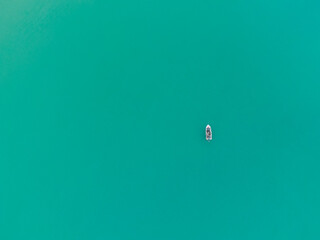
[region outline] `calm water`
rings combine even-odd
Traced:
[[[259,1],[156,1],[32,0],[0,1],[0,239],[64,239],[68,240],[119,239],[184,239],[320,239],[320,204],[319,176],[320,100],[320,4],[315,1]],[[208,123],[214,128],[213,142],[205,142],[205,127]]]

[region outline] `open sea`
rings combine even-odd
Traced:
[[[7,240],[209,240],[277,240],[320,239],[320,2],[301,0],[242,1],[200,0],[137,0],[45,0],[0,0],[0,239]],[[205,126],[211,124],[214,138],[209,142],[205,140]]]

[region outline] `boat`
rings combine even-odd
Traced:
[[[206,132],[205,130],[206,134],[206,140],[210,141],[211,139],[212,141],[212,130],[210,125],[207,125],[206,128]]]

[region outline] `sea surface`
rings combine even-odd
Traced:
[[[122,0],[45,0],[0,0],[0,240],[101,240],[193,240],[320,239],[320,23],[320,2],[301,0],[242,1],[200,0],[140,0],[136,1]],[[213,141],[205,141],[205,127],[208,123],[213,127]]]

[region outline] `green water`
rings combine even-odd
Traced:
[[[163,0],[147,1],[49,0],[45,1],[25,0],[0,1],[0,239],[7,240],[26,239],[101,240],[135,239],[139,240],[194,239],[200,240],[211,239],[320,239],[320,152],[319,147],[320,123],[320,4],[316,1],[295,0],[245,1],[171,1]],[[205,142],[205,127],[211,123],[214,133],[212,142]]]

